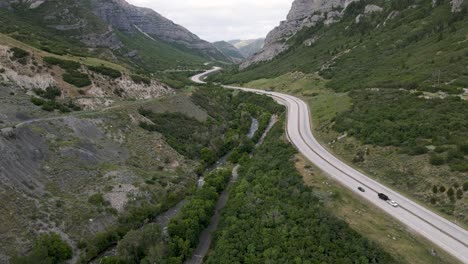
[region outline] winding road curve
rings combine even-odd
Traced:
[[[308,105],[300,99],[290,95],[280,93],[233,86],[222,86],[226,88],[241,90],[270,96],[288,108],[287,132],[289,139],[304,156],[331,177],[350,189],[357,195],[362,197],[398,220],[412,230],[427,239],[464,263],[468,264],[468,232],[463,228],[418,204],[356,170],[334,156],[321,145],[313,135],[310,125],[310,111]],[[208,71],[194,76],[190,79],[195,83],[204,84],[205,77],[222,69],[215,67]],[[378,198],[377,193],[384,193],[401,206],[395,208]],[[359,186],[365,188],[366,192],[357,191]]]

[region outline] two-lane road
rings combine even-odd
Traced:
[[[381,184],[346,164],[326,150],[316,139],[313,135],[310,125],[310,111],[308,105],[300,99],[290,95],[279,93],[247,88],[230,86],[224,86],[225,88],[234,89],[268,95],[286,106],[288,110],[287,131],[289,139],[304,156],[331,177],[350,189],[358,195],[364,198],[398,220],[412,230],[417,233],[423,236],[438,246],[464,263],[468,263],[468,231],[431,211],[393,190]],[[216,67],[206,72],[196,75],[191,78],[194,82],[202,84],[205,77],[220,70],[222,68]],[[393,207],[384,201],[378,198],[377,193],[384,193],[399,204],[397,208]],[[357,187],[363,187],[367,192],[362,192],[358,191]]]

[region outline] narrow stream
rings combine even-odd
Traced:
[[[204,175],[220,167],[226,163],[230,153],[227,153],[227,154],[220,158],[217,162],[207,169]],[[259,127],[259,123],[257,119],[253,118],[251,118],[251,126],[247,135],[248,139],[252,139],[256,132],[258,131]],[[200,189],[204,184],[204,177],[203,175],[199,178],[198,183],[198,188]]]
[[[204,259],[208,252],[210,248],[213,238],[213,233],[217,230],[219,223],[221,215],[221,210],[226,206],[229,196],[229,191],[233,184],[237,181],[238,177],[238,170],[241,165],[236,165],[232,172],[232,176],[227,186],[220,196],[217,203],[215,208],[215,212],[211,219],[208,227],[203,230],[199,238],[199,243],[193,253],[191,259],[187,260],[184,264],[202,264]],[[257,147],[262,143],[266,136],[273,126],[277,121],[277,116],[271,116],[269,124],[266,129],[256,146]],[[252,119],[252,125],[249,132],[248,137],[252,139],[259,127],[258,119]]]
[[[258,130],[259,126],[259,123],[257,119],[253,118],[252,117],[252,121],[250,129],[248,134],[247,135],[248,138],[251,139],[253,138],[255,134]]]

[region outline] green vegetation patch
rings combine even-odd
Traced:
[[[71,72],[67,72],[63,74],[63,80],[68,83],[80,88],[83,87],[85,87],[91,85],[92,83],[88,75],[77,71],[73,71]]]
[[[226,187],[231,175],[231,170],[227,169],[223,169],[207,174],[206,181],[201,190],[197,191],[195,195],[191,197],[187,204],[183,206],[180,213],[170,221],[168,228],[169,238],[169,263],[183,263],[183,261],[191,257],[193,251],[199,243],[199,236],[204,229],[208,226],[220,194]]]
[[[462,164],[466,164],[464,149],[467,143],[466,138],[468,131],[468,102],[456,97],[449,97],[445,99],[427,99],[421,98],[419,93],[411,93],[404,91],[382,89],[378,90],[371,90],[355,91],[350,94],[353,100],[353,105],[351,109],[339,115],[336,119],[335,129],[339,132],[345,132],[359,139],[364,143],[382,146],[394,146],[406,148],[412,155],[426,154],[429,150],[426,146],[432,145],[437,147],[449,145],[457,146],[453,148],[447,148],[447,153],[445,157],[440,154],[432,154],[430,161],[433,165],[442,165],[447,161],[451,163],[452,169],[465,172],[468,168]]]
[[[44,56],[43,61],[50,65],[58,66],[63,69],[69,71],[75,71],[79,69],[80,69],[81,66],[80,63],[73,61],[68,60],[64,60],[54,57],[45,57]]]
[[[13,58],[16,59],[21,59],[29,56],[31,54],[25,50],[22,49],[17,47],[14,47],[9,50],[13,53]]]
[[[58,66],[66,71],[62,77],[64,81],[75,86],[80,88],[91,85],[92,83],[88,75],[84,73],[79,72],[80,67],[81,69],[81,64],[77,62],[68,60],[64,60],[54,57],[44,57],[43,59],[47,64],[52,65]]]
[[[54,264],[63,263],[67,260],[71,259],[72,255],[72,249],[67,243],[63,241],[59,235],[55,233],[49,234],[43,234],[38,237],[31,251],[28,255],[24,256],[17,256],[12,258],[12,263],[17,264],[49,263]]]
[[[131,75],[131,78],[135,83],[142,84],[150,85],[151,83],[151,79],[144,76],[138,75]]]
[[[122,74],[120,71],[110,68],[106,67],[101,65],[102,66],[88,66],[89,71],[90,70],[106,76],[110,77],[114,79],[119,78],[123,75]]]
[[[34,93],[41,98],[35,97],[31,97],[31,101],[34,105],[39,106],[45,111],[52,112],[50,111],[58,110],[63,113],[66,113],[72,111],[80,111],[81,108],[70,100],[66,103],[57,102],[55,98],[61,96],[61,91],[56,87],[49,87],[45,90],[39,89],[33,89]]]
[[[46,90],[35,88],[37,89],[33,89],[33,92],[37,95],[43,98],[51,100],[55,99],[57,97],[61,96],[61,90],[56,87],[50,86],[46,88]]]
[[[270,132],[264,143],[255,151],[253,158],[243,160],[239,171],[240,179],[233,187],[227,205],[223,211],[219,229],[216,233],[212,251],[205,263],[302,263],[312,260],[317,263],[396,263],[393,259],[381,248],[363,237],[354,231],[343,221],[337,219],[329,214],[310,188],[304,186],[302,178],[296,170],[292,161],[295,151],[290,145],[285,142],[283,128],[284,122],[280,122]]]

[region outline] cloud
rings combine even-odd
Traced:
[[[185,27],[203,39],[211,41],[265,37],[267,33],[285,19],[293,0],[126,0],[130,3],[137,6],[148,7],[153,9],[162,15]]]

